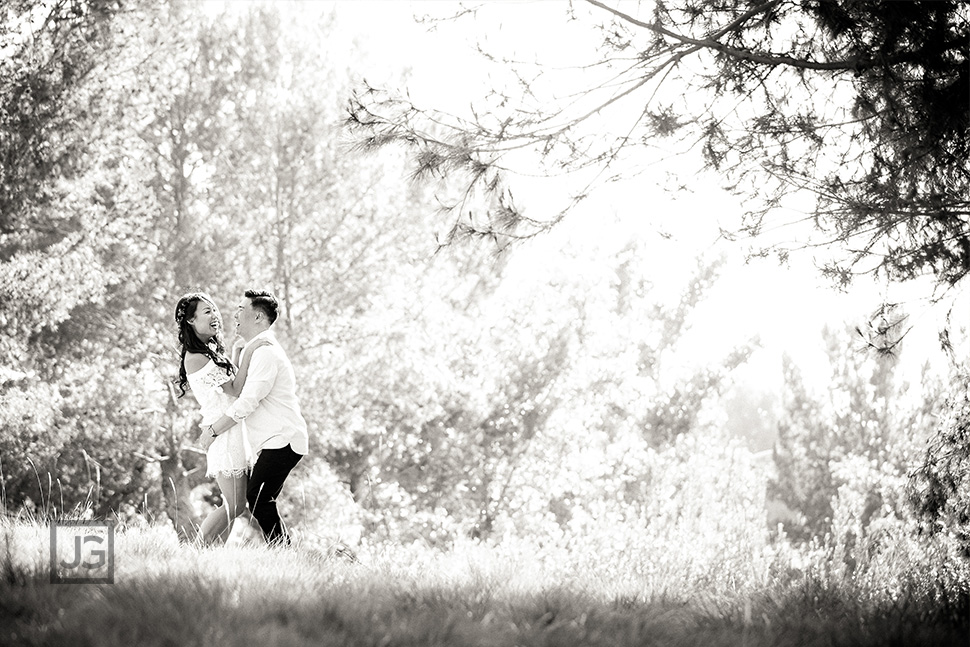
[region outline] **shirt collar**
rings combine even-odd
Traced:
[[[250,345],[254,342],[259,339],[266,339],[272,342],[276,342],[276,338],[271,328],[263,331],[256,335],[246,343],[246,347]]]

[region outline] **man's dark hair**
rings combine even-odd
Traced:
[[[276,321],[279,315],[279,304],[277,299],[272,293],[265,291],[250,290],[245,291],[244,296],[251,300],[253,309],[258,309],[267,316],[271,325]]]

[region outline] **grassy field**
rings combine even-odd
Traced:
[[[473,543],[444,552],[413,546],[361,548],[357,562],[301,542],[286,550],[244,545],[205,549],[179,544],[171,532],[155,527],[117,528],[113,584],[51,584],[49,563],[50,527],[38,523],[0,522],[5,547],[0,584],[0,645],[72,646],[187,645],[533,646],[720,645],[766,646],[861,645],[970,645],[967,591],[927,586],[931,579],[916,577],[900,591],[880,593],[878,583],[846,575],[840,580],[808,573],[766,575],[748,586],[705,586],[679,579],[675,567],[646,576],[589,555],[579,558],[534,551],[525,546],[489,548]]]

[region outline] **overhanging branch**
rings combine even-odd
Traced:
[[[677,33],[658,24],[647,23],[596,0],[585,0],[590,4],[602,9],[631,24],[675,40],[682,44],[694,46],[690,53],[702,49],[708,49],[726,54],[740,60],[745,60],[764,65],[775,66],[783,65],[801,69],[839,71],[856,71],[870,67],[870,59],[858,56],[836,61],[819,61],[808,59],[801,59],[781,54],[741,50],[722,43],[717,39],[738,28],[753,16],[760,14],[779,4],[779,0],[773,0],[753,8],[722,28],[704,38],[695,38]],[[882,64],[907,61],[908,57],[900,56],[895,58],[883,60]]]

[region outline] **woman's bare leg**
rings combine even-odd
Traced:
[[[200,529],[200,537],[203,545],[210,545],[217,542],[224,543],[230,534],[233,520],[247,510],[246,493],[248,479],[246,475],[236,477],[219,475],[215,478],[221,490],[223,502],[221,506],[210,513],[203,522]]]

